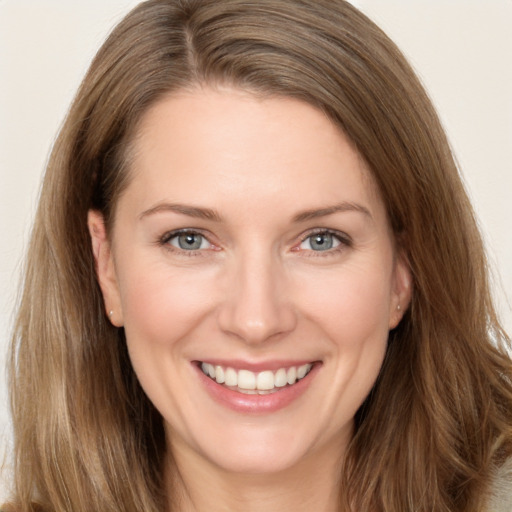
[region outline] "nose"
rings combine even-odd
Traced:
[[[259,253],[240,259],[229,274],[224,285],[225,294],[218,315],[218,323],[221,330],[244,341],[248,344],[258,344],[271,339],[278,339],[294,330],[297,319],[287,283],[288,279],[280,262],[264,256]]]

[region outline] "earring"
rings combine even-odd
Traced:
[[[401,311],[401,309],[402,309],[400,304],[398,304],[396,309],[399,311]]]
[[[110,310],[108,314],[109,319],[111,319],[113,315],[113,310]]]

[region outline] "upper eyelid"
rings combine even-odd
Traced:
[[[337,238],[342,242],[346,243],[350,243],[352,240],[350,236],[346,233],[338,230],[326,228],[314,228],[300,235],[300,241],[301,243],[310,237],[319,234],[328,234],[332,235]]]
[[[180,235],[185,234],[195,234],[200,235],[207,239],[211,244],[210,238],[203,230],[195,228],[181,228],[183,229],[171,230],[164,233],[160,238],[161,241],[168,241],[173,238]]]
[[[319,234],[329,234],[334,236],[342,243],[346,245],[352,243],[351,237],[346,233],[335,229],[325,228],[312,228],[303,233],[298,236],[298,242],[292,247],[296,247],[312,236]],[[181,229],[171,230],[163,234],[159,239],[161,243],[166,243],[173,238],[182,234],[196,234],[204,237],[211,245],[215,245],[211,240],[211,236],[203,230],[198,228],[179,228]]]
[[[189,228],[181,228],[183,229],[172,230],[165,233],[157,239],[157,245],[178,256],[184,255],[188,256],[205,256],[205,252],[209,250],[218,250],[217,246],[211,242],[210,237],[206,236],[201,229]],[[171,240],[183,234],[192,234],[201,236],[208,242],[209,246],[208,248],[189,249],[189,250],[179,248],[170,243]]]
[[[213,244],[209,237],[205,235],[200,229],[183,228],[185,229],[180,229],[168,231],[156,239],[156,245],[176,254],[184,253],[189,256],[202,253],[209,249],[215,248],[215,244]],[[185,250],[174,246],[170,241],[184,234],[192,234],[201,236],[208,242],[209,246],[208,248],[202,248]]]

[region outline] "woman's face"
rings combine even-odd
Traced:
[[[284,98],[260,98],[234,89],[201,89],[169,96],[145,114],[136,143],[130,183],[118,202],[111,241],[107,241],[100,216],[91,211],[89,220],[100,282],[113,324],[124,327],[132,365],[146,393],[162,415],[173,452],[179,457],[205,461],[227,470],[258,473],[286,469],[312,457],[340,457],[353,430],[353,416],[373,386],[384,358],[389,330],[398,324],[409,297],[409,273],[395,251],[385,209],[365,164],[344,135],[322,113],[306,103]]]

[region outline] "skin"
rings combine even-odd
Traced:
[[[284,98],[259,98],[241,90],[204,88],[171,95],[152,107],[144,116],[136,140],[130,183],[119,200],[110,240],[106,235],[101,214],[90,211],[89,226],[107,313],[112,309],[111,322],[125,329],[132,364],[144,390],[163,416],[173,459],[167,477],[181,499],[181,511],[336,510],[337,474],[353,429],[353,416],[374,384],[383,360],[389,330],[397,325],[410,300],[411,278],[406,264],[397,252],[382,201],[364,162],[347,139],[318,109],[297,100]],[[242,414],[218,403],[205,391],[193,362],[220,358],[254,363],[293,360],[317,362],[306,390],[287,406],[271,413]],[[204,236],[199,250],[187,251],[166,234],[179,229],[192,229]],[[332,248],[321,251],[310,236],[319,230],[336,232]],[[189,209],[168,207],[177,204],[214,210],[216,218],[199,218]],[[341,206],[335,211],[321,211],[334,205]]]

